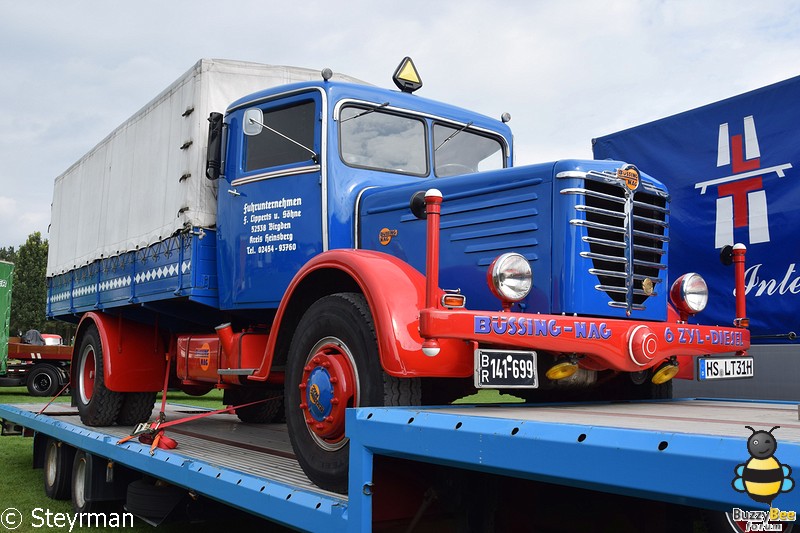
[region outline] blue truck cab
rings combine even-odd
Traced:
[[[379,218],[365,217],[370,191],[404,187],[396,199],[407,209],[410,197],[406,192],[429,188],[431,179],[511,166],[512,139],[510,129],[503,122],[409,94],[342,82],[324,81],[290,85],[257,93],[233,103],[226,113],[227,149],[219,195],[217,232],[221,308],[276,308],[292,278],[310,258],[326,250],[340,248],[363,248],[395,251],[405,236],[385,236],[386,244],[375,246],[380,240]],[[416,233],[408,251],[418,257],[414,249],[424,252],[424,243]],[[393,238],[396,246],[386,247]]]

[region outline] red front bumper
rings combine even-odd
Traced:
[[[750,347],[750,331],[742,328],[714,327],[671,322],[634,322],[616,319],[604,319],[504,312],[492,312],[428,308],[421,311],[420,330],[422,337],[434,342],[438,339],[458,339],[475,341],[483,346],[511,347],[562,354],[575,354],[582,356],[580,366],[592,370],[612,370],[630,372],[645,370],[672,356],[696,356],[736,352],[742,354]]]

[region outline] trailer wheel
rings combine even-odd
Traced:
[[[37,364],[30,372],[28,376],[26,385],[30,395],[38,397],[51,397],[58,393],[60,384],[60,378],[58,370],[49,364]]]
[[[289,350],[286,385],[286,420],[291,441],[299,463],[310,480],[324,489],[343,493],[347,492],[349,457],[349,441],[345,436],[345,411],[347,407],[391,405],[414,405],[420,402],[420,383],[418,379],[399,379],[386,375],[381,368],[373,319],[364,296],[356,293],[341,293],[325,297],[314,303],[300,320]]]
[[[63,500],[70,498],[70,484],[73,461],[75,453],[75,449],[68,445],[54,439],[48,439],[45,450],[43,470],[44,470],[44,486],[46,495],[52,499]]]
[[[88,465],[89,458],[84,450],[78,450],[75,455],[72,468],[71,489],[71,494],[73,509],[76,513],[83,513],[96,512],[101,509],[101,504],[105,502],[90,501],[86,499],[89,489],[91,481],[89,476],[90,472]]]
[[[125,509],[135,515],[158,521],[162,521],[174,510],[187,494],[186,490],[179,487],[158,482],[155,484],[143,479],[131,482],[128,486]]]
[[[133,426],[148,421],[153,411],[157,393],[153,392],[134,392],[130,393],[123,393],[122,403],[117,419],[118,425]]]
[[[105,426],[112,425],[116,419],[122,404],[122,394],[107,389],[104,382],[103,348],[96,325],[90,325],[83,336],[77,354],[77,361],[73,361],[74,368],[73,391],[73,400],[78,408],[81,420],[85,424],[91,426]]]

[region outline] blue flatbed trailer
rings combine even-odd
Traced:
[[[391,492],[392,478],[378,475],[375,467],[385,458],[442,472],[471,471],[709,510],[769,509],[732,488],[735,468],[749,459],[746,426],[767,430],[780,425],[774,432],[778,444],[775,457],[794,472],[800,472],[800,426],[797,403],[687,399],[680,400],[554,405],[469,405],[438,407],[367,407],[348,410],[347,428],[351,443],[349,496],[323,491],[306,479],[293,456],[284,424],[244,425],[231,415],[216,415],[167,429],[167,433],[180,442],[175,450],[156,449],[151,457],[150,447],[135,440],[116,444],[129,430],[123,427],[91,428],[82,425],[73,407],[55,404],[40,416],[37,405],[0,405],[4,428],[22,427],[266,519],[305,531],[370,531],[375,522],[375,499]],[[800,509],[800,490],[778,493],[772,507],[795,511]],[[167,415],[170,421],[187,415],[193,408],[170,406]],[[544,513],[533,501],[528,501],[526,513]]]

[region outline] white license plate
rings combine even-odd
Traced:
[[[476,388],[538,388],[537,359],[536,352],[530,351],[488,350],[478,349],[475,353],[475,367],[474,382]]]
[[[754,361],[752,357],[710,357],[706,358],[698,358],[698,367],[697,380],[727,379],[750,378],[754,377]]]

